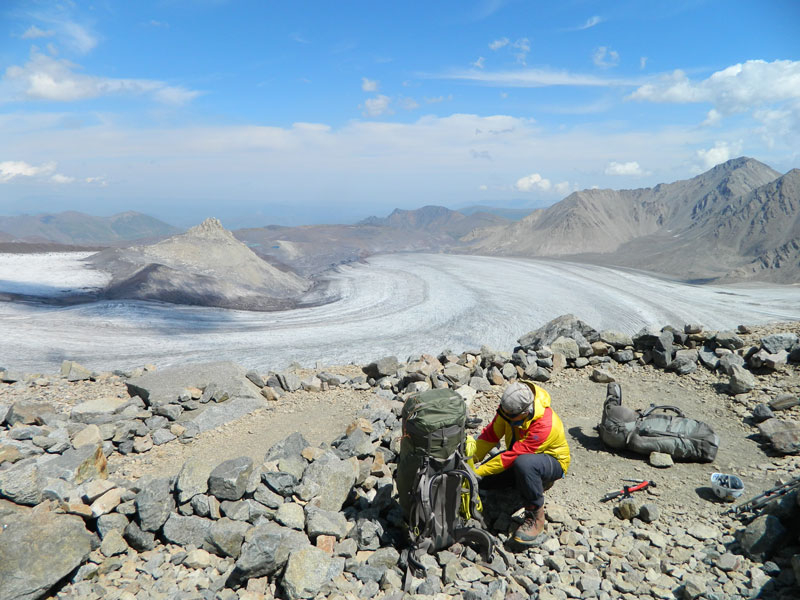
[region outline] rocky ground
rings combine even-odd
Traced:
[[[491,568],[477,563],[469,548],[459,556],[442,551],[432,562],[428,579],[415,582],[413,590],[419,597],[530,598],[796,598],[800,596],[800,564],[797,531],[784,547],[765,552],[740,540],[745,523],[726,512],[731,506],[715,499],[708,480],[713,472],[734,473],[745,482],[744,500],[800,475],[800,456],[776,452],[759,432],[752,414],[758,405],[800,395],[800,368],[795,361],[769,369],[753,369],[755,384],[749,392],[730,394],[730,374],[701,367],[682,375],[653,366],[641,355],[638,360],[598,362],[602,377],[590,365],[576,369],[575,359],[567,359],[563,368],[551,367],[541,385],[550,392],[554,406],[566,426],[573,459],[568,475],[547,493],[548,528],[539,545],[526,551],[501,550]],[[316,544],[335,558],[291,558],[282,575],[252,576],[231,587],[230,574],[242,565],[240,554],[214,551],[202,543],[175,544],[176,535],[165,535],[151,548],[134,549],[129,535],[111,534],[89,516],[87,523],[101,533],[84,564],[49,592],[60,598],[206,598],[325,597],[365,598],[402,595],[392,535],[369,537],[369,524],[394,525],[389,505],[374,506],[389,472],[375,466],[379,454],[391,455],[391,436],[368,433],[374,438],[368,454],[356,452],[362,473],[356,478],[358,497],[340,510],[349,518],[346,531],[318,536]],[[119,506],[125,515],[153,479],[179,475],[190,458],[210,470],[224,461],[247,456],[257,466],[263,463],[268,449],[294,432],[300,432],[311,446],[329,447],[359,415],[370,421],[362,430],[384,426],[391,433],[393,418],[361,411],[380,394],[382,402],[393,402],[392,379],[368,383],[360,366],[325,367],[324,372],[341,377],[342,385],[308,385],[292,391],[264,392],[261,407],[226,424],[187,436],[185,423],[164,419],[162,433],[137,436],[137,451],[106,438],[108,480],[125,488]],[[708,423],[722,439],[714,463],[679,462],[667,467],[654,467],[646,456],[606,450],[596,432],[608,378],[621,383],[624,404],[636,409],[653,404],[678,405],[688,416]],[[111,398],[130,400],[129,376],[136,374],[98,374],[76,382],[53,374],[19,376],[16,383],[0,385],[0,407],[26,401],[50,405],[63,414],[92,399]],[[623,485],[625,479],[648,479],[657,485],[635,495],[633,520],[618,519],[616,502],[600,503],[602,495]],[[486,423],[491,419],[505,384],[486,368],[486,386],[469,398],[472,412]],[[513,499],[486,496],[488,522],[502,543],[512,525]],[[773,333],[800,333],[798,322],[751,328],[740,336],[746,349]],[[289,571],[323,563],[334,575],[336,559],[343,562],[336,576],[315,586]],[[299,526],[287,515],[268,510],[266,516],[287,528],[304,529],[302,509]],[[776,413],[784,423],[800,421],[800,406],[794,405]],[[5,457],[14,452],[0,439],[0,478],[12,465]],[[311,382],[320,369],[294,369],[297,381]],[[33,443],[49,449],[46,431],[33,431]],[[58,508],[47,500],[29,511],[35,514]],[[12,513],[7,505],[0,506],[0,520]]]

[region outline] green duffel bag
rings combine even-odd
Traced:
[[[706,423],[686,417],[679,408],[672,406],[651,406],[637,418],[630,433],[627,437],[625,447],[641,454],[648,454],[655,452],[670,454],[673,458],[690,461],[710,462],[715,459],[720,443],[719,437]]]

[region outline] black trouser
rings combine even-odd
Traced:
[[[545,454],[524,454],[518,456],[510,468],[501,473],[484,477],[480,483],[480,487],[487,489],[500,489],[512,487],[516,488],[523,498],[526,508],[544,506],[544,489],[549,489],[555,481],[563,477],[564,473],[560,464],[553,456]]]

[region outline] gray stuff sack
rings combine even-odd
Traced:
[[[607,400],[604,408],[602,420],[598,428],[603,442],[611,448],[632,450],[637,453],[648,455],[653,452],[666,453],[679,460],[702,462],[710,462],[715,459],[720,442],[719,437],[706,423],[686,417],[679,408],[672,406],[651,406],[645,411],[641,413]]]

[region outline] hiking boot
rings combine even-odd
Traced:
[[[607,383],[607,393],[606,402],[609,402],[618,405],[618,406],[622,404],[622,395],[621,388],[619,384],[615,382]]]
[[[533,545],[537,537],[543,532],[545,524],[545,514],[543,506],[541,507],[530,507],[525,510],[525,519],[522,525],[519,526],[514,535],[514,541],[522,545],[527,546]]]

